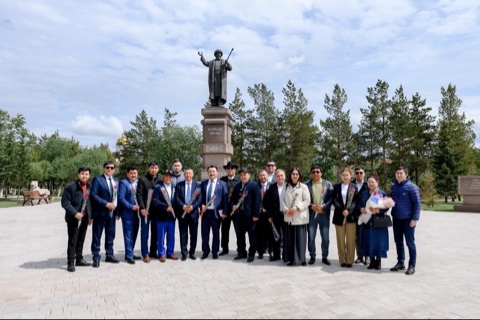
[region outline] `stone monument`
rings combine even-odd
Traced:
[[[454,211],[467,212],[475,212],[480,213],[480,176],[458,176],[458,193],[463,195],[463,204],[459,205],[454,205]]]
[[[232,116],[229,109],[221,107],[211,107],[207,108],[203,108],[201,112],[204,118],[201,122],[203,129],[203,142],[201,146],[202,167],[200,175],[201,180],[208,179],[207,169],[211,164],[217,167],[219,172],[218,177],[226,176],[226,172],[222,167],[230,160],[233,153],[233,147],[231,143],[232,123]]]

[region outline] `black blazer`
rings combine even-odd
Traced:
[[[61,202],[62,207],[65,209],[65,222],[71,222],[78,221],[75,216],[81,209],[83,201],[83,191],[78,180],[66,186],[62,195]],[[89,220],[91,220],[92,215],[91,204],[89,199],[87,199],[86,210]],[[91,184],[87,182],[87,190],[91,188]]]
[[[354,213],[358,196],[358,192],[355,183],[349,183],[347,194],[347,201],[348,203],[348,195],[353,192],[353,198],[349,207],[348,208],[346,203],[344,203],[341,191],[341,187],[342,183],[338,184],[334,185],[332,198],[333,200],[333,206],[335,207],[334,212],[332,223],[336,225],[343,225],[344,217],[342,213],[344,210],[348,210],[349,213],[346,219],[346,222],[353,223],[357,223],[357,217]]]
[[[259,217],[261,203],[260,189],[256,183],[250,180],[245,184],[243,191],[242,188],[242,184],[241,182],[236,185],[233,191],[230,201],[230,206],[232,207],[237,204],[243,193],[246,192],[246,196],[241,206],[235,214],[239,214],[240,213],[248,217]]]
[[[270,185],[265,194],[263,203],[266,210],[269,218],[274,218],[278,216],[279,217],[283,220],[283,212],[280,212],[280,202],[278,190],[278,185],[275,183]],[[286,183],[285,185],[284,183],[284,189],[285,187]]]

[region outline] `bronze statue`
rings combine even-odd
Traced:
[[[226,102],[227,92],[227,71],[231,71],[232,67],[228,60],[234,48],[232,48],[226,60],[222,59],[223,53],[220,49],[215,50],[214,55],[215,59],[207,62],[204,57],[202,52],[198,52],[201,62],[207,67],[209,67],[208,81],[209,87],[209,96],[211,103],[211,107],[223,107]]]

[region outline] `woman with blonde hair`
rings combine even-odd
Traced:
[[[342,182],[335,185],[332,196],[334,209],[334,214],[332,223],[335,225],[339,261],[342,267],[352,268],[355,256],[355,245],[357,218],[354,212],[356,205],[358,192],[355,184],[351,182],[352,170],[347,167],[342,170],[341,176]]]

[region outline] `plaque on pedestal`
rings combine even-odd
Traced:
[[[475,212],[480,213],[480,176],[458,176],[458,193],[463,195],[463,204],[459,205],[454,205],[454,211],[469,212]]]

